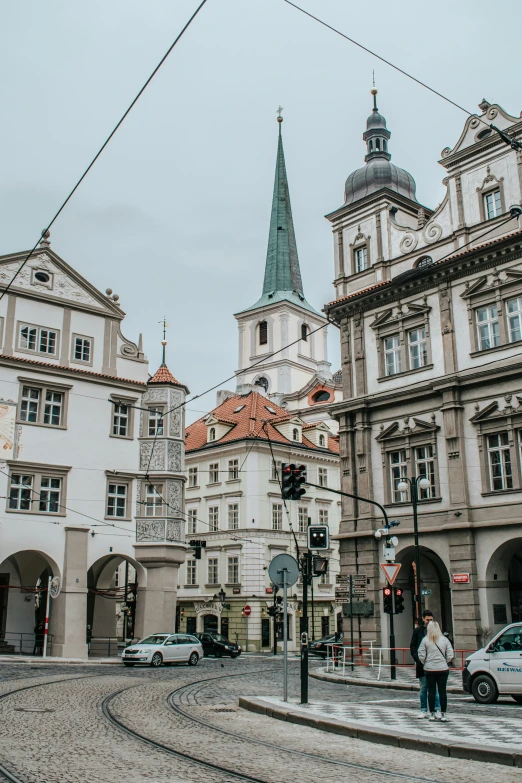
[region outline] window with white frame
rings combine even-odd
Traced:
[[[283,524],[283,508],[282,504],[272,504],[272,530],[282,530]]]
[[[108,485],[107,493],[106,516],[111,517],[123,518],[127,517],[128,484],[110,483]]]
[[[484,204],[484,212],[486,220],[492,219],[502,214],[502,210],[500,188],[487,193],[483,196]]]
[[[390,452],[389,457],[392,502],[405,502],[407,499],[407,493],[398,490],[398,485],[402,479],[407,476],[407,470],[406,451],[404,448],[399,450]]]
[[[211,427],[209,431],[209,441],[214,441],[216,438],[216,431],[215,427]]]
[[[424,500],[436,497],[434,458],[433,444],[431,444],[415,447],[414,453],[415,455],[415,475],[419,478],[427,478],[430,483],[430,487],[423,489],[419,486],[418,493],[419,499]]]
[[[91,364],[92,358],[92,338],[74,335],[73,340],[73,359],[75,362],[79,362],[87,364]]]
[[[307,324],[302,324],[301,327],[301,338],[304,342],[308,340],[309,328]]]
[[[325,447],[326,443],[325,442],[325,436],[324,434],[320,434],[319,437],[319,446],[321,447]]]
[[[319,486],[324,487],[328,487],[328,469],[325,467],[319,467],[318,470],[318,482]]]
[[[318,511],[318,521],[320,525],[328,525],[329,521],[329,512],[327,508],[319,508]]]
[[[522,297],[519,297],[506,301],[507,311],[508,333],[510,342],[518,341],[522,339]]]
[[[297,442],[300,440],[299,435],[299,430],[298,428],[294,428],[293,431],[293,440]]]
[[[478,350],[486,350],[500,345],[500,335],[498,313],[497,305],[492,304],[488,306],[478,308],[476,311],[476,317],[478,344]]]
[[[263,321],[259,323],[259,344],[264,345],[268,343],[268,326],[267,321]]]
[[[193,558],[187,558],[187,586],[197,586],[197,561]]]
[[[196,534],[197,530],[197,508],[189,508],[187,511],[187,520],[188,534],[191,535]]]
[[[298,507],[298,532],[302,533],[306,532],[308,525],[308,507]]]
[[[58,348],[58,332],[50,329],[41,327],[24,324],[19,324],[19,334],[18,347],[20,350],[52,356],[56,356]]]
[[[130,433],[130,407],[126,405],[115,403],[113,406],[114,409],[113,414],[113,418],[112,435],[119,437],[129,437]]]
[[[239,477],[239,459],[232,459],[228,461],[228,480],[237,480]]]
[[[428,361],[428,356],[426,334],[426,330],[424,326],[408,331],[409,369],[417,369],[427,365]]]
[[[239,556],[228,556],[228,584],[239,584]]]
[[[513,482],[511,456],[509,442],[509,436],[507,432],[492,434],[487,436],[487,445],[490,485],[492,491],[511,489],[513,488]]]
[[[219,563],[218,558],[212,558],[214,557],[208,559],[207,565],[208,569],[208,584],[212,585],[219,584]]]
[[[158,437],[164,435],[164,415],[163,410],[158,408],[149,409],[148,416],[148,435],[152,437]]]
[[[44,513],[65,515],[65,507],[64,476],[49,475],[46,471],[30,473],[31,472],[20,471],[11,473],[10,477],[9,496],[7,502],[7,511],[24,511],[28,513]]]
[[[362,246],[364,247],[359,248],[354,251],[355,267],[355,272],[359,272],[363,271],[367,268],[368,264],[368,257],[367,246]]]
[[[330,583],[329,567],[330,563],[329,559],[328,559],[326,568],[326,572],[322,573],[320,577],[320,584],[321,584],[325,585]]]
[[[188,472],[188,487],[194,487],[198,486],[198,467],[197,466],[193,467],[189,467]]]
[[[230,503],[228,506],[228,530],[235,530],[239,529],[239,503]]]
[[[214,532],[218,531],[219,527],[219,506],[209,506],[208,510],[209,530],[210,532]]]
[[[400,373],[402,369],[400,338],[400,334],[396,334],[383,338],[385,373],[385,375],[390,376]]]
[[[272,460],[271,479],[281,482],[282,480],[282,461],[278,460],[276,461]]]
[[[219,482],[219,462],[209,463],[209,483],[211,484]]]
[[[44,425],[54,427],[65,427],[65,411],[66,393],[62,391],[58,391],[51,388],[22,385],[19,410],[19,421],[27,423]]]
[[[147,483],[145,486],[145,515],[148,517],[162,516],[164,513],[162,491],[162,485],[158,485]]]

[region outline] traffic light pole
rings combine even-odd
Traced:
[[[303,609],[301,639],[301,658],[300,665],[301,687],[301,704],[308,704],[308,654],[309,650],[308,645],[308,582],[311,572],[311,565],[312,557],[310,551],[307,550],[302,557],[301,565],[303,578]],[[311,525],[311,519],[309,519],[307,524]]]
[[[326,491],[334,493],[339,495],[344,496],[364,502],[369,503],[379,508],[384,518],[386,527],[389,525],[388,518],[386,511],[383,506],[376,501],[368,498],[363,497],[353,494],[312,483],[306,481],[305,484],[307,486],[314,487]]]
[[[394,620],[394,613],[395,609],[394,594],[393,587],[392,590],[392,611],[389,616],[390,620],[390,660],[391,680],[396,680],[396,664],[395,643]]]

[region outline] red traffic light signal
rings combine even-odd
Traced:
[[[397,587],[394,588],[395,596],[395,602],[394,610],[395,614],[399,614],[403,612],[405,608],[404,605],[404,589]]]
[[[393,596],[391,587],[383,587],[383,607],[384,613],[393,614]]]

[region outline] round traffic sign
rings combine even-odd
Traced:
[[[281,553],[273,558],[268,568],[269,575],[271,580],[277,587],[284,587],[284,573],[286,573],[286,583],[287,587],[293,586],[298,581],[299,575],[299,571],[298,564],[295,558],[285,553]]]
[[[246,605],[243,610],[244,615],[247,617],[249,617],[251,613],[251,607],[248,605]]]

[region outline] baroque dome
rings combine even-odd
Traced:
[[[371,89],[374,103],[372,112],[368,118],[363,138],[367,146],[367,153],[365,157],[366,165],[350,174],[345,183],[345,205],[351,204],[384,188],[391,190],[417,203],[416,194],[416,184],[414,178],[406,171],[390,162],[391,158],[388,147],[391,132],[387,129],[385,117],[378,111],[376,99],[377,89]]]

